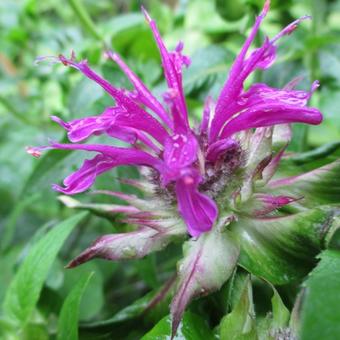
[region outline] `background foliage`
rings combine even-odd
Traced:
[[[47,63],[35,64],[36,56],[68,54],[73,48],[78,58],[85,58],[107,78],[119,86],[130,87],[124,76],[112,62],[105,60],[102,52],[108,46],[120,53],[145,82],[159,95],[164,88],[158,52],[140,10],[140,1],[50,0],[1,0],[0,6],[0,201],[0,303],[3,307],[0,322],[0,334],[6,339],[77,339],[79,310],[80,339],[138,339],[158,324],[144,339],[165,339],[169,329],[168,310],[170,290],[161,303],[155,304],[153,298],[163,285],[172,283],[176,263],[182,252],[179,245],[141,260],[124,263],[93,261],[73,270],[65,270],[64,265],[99,235],[112,232],[115,228],[114,217],[79,213],[63,205],[50,187],[53,182],[60,182],[81,160],[82,154],[63,151],[48,152],[40,161],[25,154],[26,145],[46,145],[48,138],[62,140],[63,130],[49,119],[49,115],[57,115],[67,120],[99,113],[112,102],[99,88],[76,72],[64,67]],[[313,21],[303,23],[297,31],[280,45],[277,64],[265,73],[256,75],[258,80],[279,88],[296,76],[303,76],[301,87],[307,88],[313,79],[319,79],[322,85],[313,98],[312,104],[320,108],[326,118],[321,126],[311,127],[295,126],[291,152],[305,152],[296,159],[306,168],[323,164],[325,149],[330,161],[339,155],[340,127],[340,1],[325,0],[273,1],[272,9],[261,30],[271,37],[293,19],[306,14],[313,14]],[[144,0],[144,4],[158,23],[168,46],[173,47],[179,39],[184,41],[186,54],[192,56],[192,65],[184,74],[184,84],[193,121],[201,116],[203,98],[209,94],[216,97],[231,63],[262,4],[262,0],[189,0],[169,1]],[[302,339],[333,339],[340,331],[322,333],[323,329],[331,329],[338,320],[331,315],[323,324],[312,312],[323,300],[339,309],[339,298],[335,295],[320,299],[320,291],[339,292],[340,283],[337,278],[329,288],[322,278],[339,271],[340,258],[337,252],[328,251],[321,256],[321,265],[304,284],[309,288],[308,302],[304,307]],[[228,287],[221,292],[193,304],[184,318],[180,333],[185,339],[208,339],[214,337],[214,329],[229,307],[226,298]],[[99,178],[96,188],[131,192],[129,187],[117,181],[117,177],[137,177],[136,170],[129,168],[121,168]],[[272,288],[255,282],[254,296],[257,315],[265,321],[265,315],[271,308]],[[243,323],[238,312],[250,304],[247,298],[247,277],[234,288],[243,304],[220,325]],[[278,325],[285,325],[284,306],[274,289],[273,312]],[[292,307],[299,285],[279,287],[286,307]],[[99,201],[112,204],[115,200],[83,194],[78,196],[82,202]]]

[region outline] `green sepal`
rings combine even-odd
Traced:
[[[300,279],[307,274],[316,261],[315,256],[320,252],[324,245],[324,238],[328,231],[333,220],[333,212],[331,208],[324,207],[309,210],[293,215],[282,217],[257,219],[253,218],[241,218],[236,222],[231,225],[232,230],[238,239],[240,245],[241,251],[239,259],[239,264],[251,273],[276,285],[281,285],[296,281]]]
[[[335,204],[340,206],[340,184],[339,180],[340,166],[340,162],[338,159],[337,161],[303,174],[282,179],[274,180],[268,183],[267,191],[275,195],[281,195],[290,196],[298,198],[302,198],[299,202],[302,206],[311,208],[327,204]]]

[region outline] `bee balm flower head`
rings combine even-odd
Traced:
[[[219,288],[228,278],[239,256],[239,246],[233,242],[227,227],[238,220],[239,216],[258,217],[271,216],[272,212],[301,198],[257,189],[268,183],[268,187],[290,138],[290,123],[319,124],[323,119],[318,109],[308,107],[307,103],[319,83],[313,82],[310,91],[294,90],[294,82],[282,89],[274,88],[262,83],[255,83],[246,90],[244,83],[255,70],[269,68],[275,61],[278,41],[284,36],[290,34],[305,17],[299,19],[289,25],[273,38],[266,38],[259,48],[250,49],[255,37],[269,9],[269,1],[266,2],[241,50],[230,69],[227,79],[216,101],[210,97],[206,100],[200,125],[195,128],[191,125],[182,82],[182,69],[190,65],[190,59],[183,54],[183,43],[179,43],[174,51],[169,51],[162,40],[156,24],[144,9],[145,18],[151,29],[160,53],[164,75],[168,88],[161,100],[155,96],[116,53],[107,52],[107,56],[119,65],[134,87],[133,92],[117,88],[91,69],[86,60],[76,61],[74,55],[69,59],[61,55],[56,59],[65,65],[76,69],[103,88],[113,100],[112,106],[105,109],[102,114],[66,122],[56,116],[51,118],[67,131],[70,144],[51,143],[50,148],[56,149],[79,150],[96,156],[85,161],[81,167],[65,179],[63,185],[53,185],[54,189],[66,195],[73,195],[90,189],[98,176],[118,166],[133,165],[142,168],[144,177],[142,181],[129,181],[146,192],[146,199],[115,192],[106,192],[126,201],[130,206],[115,206],[116,212],[125,212],[125,221],[136,226],[136,231],[103,236],[68,265],[73,267],[95,257],[100,257],[113,260],[142,257],[153,251],[162,249],[175,238],[184,238],[187,234],[199,239],[185,248],[185,257],[179,269],[178,291],[172,303],[173,329],[175,333],[185,307],[192,298]],[[94,135],[104,135],[129,143],[129,147],[81,143]],[[39,149],[29,148],[31,154],[38,154]]]

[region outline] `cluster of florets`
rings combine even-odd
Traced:
[[[71,263],[70,268],[94,257],[101,257],[112,260],[143,257],[152,251],[162,249],[175,238],[189,236],[210,240],[216,236],[205,236],[216,229],[220,230],[242,213],[251,216],[265,216],[297,199],[286,195],[274,195],[262,190],[273,176],[290,138],[290,123],[318,124],[323,120],[319,110],[305,106],[318,85],[315,81],[309,91],[295,90],[296,80],[282,89],[274,88],[262,83],[253,84],[246,90],[243,83],[256,69],[268,69],[275,61],[278,39],[291,33],[305,17],[296,20],[272,39],[266,38],[261,46],[249,52],[252,43],[270,6],[267,0],[230,70],[229,75],[216,101],[209,97],[205,103],[201,122],[197,128],[191,128],[182,83],[182,68],[190,66],[190,59],[182,54],[183,44],[179,43],[175,50],[169,52],[162,40],[156,24],[144,9],[145,18],[150,26],[161,55],[163,69],[168,88],[163,97],[163,101],[155,97],[137,76],[116,53],[107,52],[107,56],[118,64],[134,86],[134,91],[123,90],[112,85],[89,67],[86,60],[77,62],[73,53],[70,59],[60,56],[53,59],[78,70],[102,87],[116,102],[106,109],[102,114],[66,122],[57,117],[51,117],[67,131],[70,144],[52,143],[46,148],[76,150],[97,153],[95,157],[85,161],[81,167],[64,180],[63,186],[54,185],[54,189],[66,195],[73,195],[90,189],[98,176],[120,165],[131,165],[146,168],[144,180],[136,181],[129,180],[129,184],[136,186],[144,191],[145,199],[117,192],[104,192],[126,201],[129,205],[115,205],[111,211],[126,214],[125,222],[136,226],[136,230],[130,233],[114,234],[102,237]],[[174,330],[178,326],[179,318],[190,298],[200,291],[198,283],[192,290],[188,299],[178,300],[183,287],[193,287],[184,284],[183,277],[179,283],[179,293],[175,296],[172,308],[174,319]],[[109,145],[78,143],[100,133],[127,143],[128,147],[117,147]],[[233,248],[225,237],[214,239],[217,246]],[[183,260],[184,267],[199,263],[204,250],[199,250],[197,263]],[[27,149],[34,155],[38,155],[44,147]],[[210,289],[216,289],[221,284],[212,282]],[[219,257],[215,261],[218,269]],[[195,247],[202,245],[200,240]]]
[[[190,66],[190,59],[182,54],[183,44],[179,43],[174,52],[169,52],[163,42],[155,23],[143,8],[145,16],[151,28],[161,55],[165,78],[168,85],[163,104],[150,92],[142,82],[115,53],[107,52],[107,56],[115,61],[123,70],[134,86],[133,92],[116,88],[92,70],[85,60],[76,63],[74,53],[70,59],[63,56],[56,58],[64,64],[77,69],[100,85],[116,101],[115,105],[106,109],[101,115],[65,122],[57,117],[51,117],[67,130],[69,139],[73,144],[51,143],[50,148],[80,150],[99,153],[93,159],[85,161],[80,169],[65,179],[64,186],[54,185],[54,189],[68,195],[80,193],[90,188],[97,176],[119,165],[131,165],[152,167],[152,182],[158,186],[155,191],[163,194],[167,201],[173,203],[186,224],[188,233],[193,236],[198,236],[203,232],[211,230],[218,216],[219,209],[224,208],[218,206],[219,197],[232,183],[236,173],[246,166],[246,154],[250,150],[244,150],[243,134],[251,134],[252,129],[269,127],[296,122],[311,124],[319,124],[323,118],[317,109],[306,107],[307,102],[318,83],[314,83],[310,92],[294,90],[292,86],[282,89],[273,88],[263,84],[254,84],[248,90],[244,90],[244,82],[255,69],[266,69],[274,62],[276,54],[276,43],[283,36],[291,33],[304,17],[290,24],[273,39],[265,39],[263,45],[248,54],[250,46],[269,7],[269,1],[267,1],[241,51],[231,68],[229,76],[216,102],[209,97],[205,104],[202,121],[198,129],[194,130],[190,127],[188,113],[182,85],[182,67]],[[99,144],[76,144],[91,136],[105,134],[131,144],[129,148],[122,148]],[[263,168],[270,163],[271,155],[257,165]],[[32,153],[37,153],[37,149],[30,149]]]

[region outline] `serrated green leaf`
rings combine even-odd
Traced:
[[[90,280],[94,273],[92,273],[82,276],[72,290],[65,300],[60,313],[58,324],[58,333],[57,340],[78,340],[78,319],[80,303],[82,297]]]
[[[333,340],[339,338],[340,330],[340,252],[333,250],[325,250],[320,256],[321,259],[318,265],[310,275],[305,283],[306,289],[303,298],[302,307],[300,317],[301,322],[300,335],[300,340]]]
[[[80,213],[62,222],[56,226],[50,231],[34,245],[20,267],[9,287],[6,294],[3,306],[5,317],[14,322],[19,330],[25,326],[29,319],[35,307],[45,280],[48,274],[50,268],[65,240],[80,221],[85,217],[86,213]]]
[[[215,339],[213,334],[211,330],[207,327],[205,320],[200,317],[199,316],[189,312],[185,312],[183,316],[182,320],[179,326],[177,334],[173,339],[184,340],[211,340]],[[141,340],[166,340],[170,339],[171,333],[171,316],[166,316],[153,327]]]

